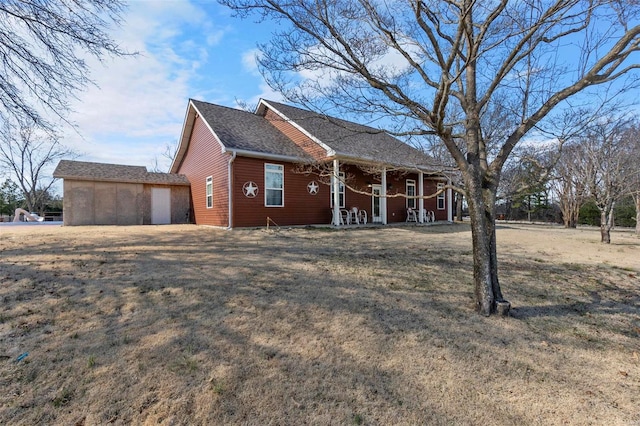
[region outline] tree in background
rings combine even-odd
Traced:
[[[4,125],[0,132],[0,165],[7,174],[13,175],[23,195],[27,209],[33,213],[42,209],[45,198],[48,194],[55,180],[49,177],[49,169],[60,160],[64,158],[72,158],[78,156],[75,152],[61,144],[60,139],[49,131],[45,132],[38,129],[34,122],[20,125],[5,121]]]
[[[504,168],[498,192],[498,197],[507,208],[505,214],[511,219],[522,219],[517,212],[525,212],[527,221],[532,221],[534,217],[538,220],[546,220],[546,214],[549,210],[550,175],[557,158],[544,147],[528,147],[513,154],[513,159]]]
[[[166,172],[169,170],[172,163],[176,155],[177,147],[175,144],[170,143],[166,143],[163,151],[160,156],[156,155],[152,160],[151,171],[159,173]]]
[[[17,184],[10,179],[5,179],[5,180],[0,187],[0,215],[14,215],[15,209],[21,206],[24,200],[21,196],[21,192]]]
[[[637,189],[633,194],[633,198],[635,206],[636,217],[635,224],[635,230],[636,234],[640,236],[640,189]],[[640,188],[640,184],[639,183],[636,187],[636,188]]]
[[[564,147],[560,158],[554,169],[554,183],[552,187],[558,199],[560,209],[562,213],[564,226],[567,228],[576,228],[577,226],[581,207],[583,206],[587,197],[587,190],[586,183],[580,173],[585,159],[579,145],[571,144]]]
[[[281,92],[288,100],[331,115],[340,114],[378,120],[379,125],[395,135],[433,135],[445,146],[462,175],[465,187],[456,189],[465,193],[471,221],[476,305],[479,312],[487,316],[497,311],[508,312],[509,304],[503,297],[498,278],[495,226],[496,195],[502,171],[516,145],[528,134],[557,119],[560,111],[571,109],[579,104],[605,102],[608,98],[605,91],[598,91],[602,96],[587,99],[587,90],[621,80],[629,71],[639,68],[635,56],[640,44],[639,7],[634,3],[599,0],[545,0],[480,2],[473,0],[412,0],[393,2],[342,0],[329,2],[322,0],[220,0],[243,17],[251,13],[278,21],[282,25],[270,42],[261,46],[260,68],[271,87]],[[503,136],[495,145],[488,144],[485,138],[493,129],[485,127],[483,118],[494,111],[501,112]]]
[[[633,155],[638,144],[635,131],[629,120],[610,119],[596,124],[586,133],[580,142],[580,153],[583,159],[578,178],[585,182],[589,197],[593,200],[600,214],[601,243],[610,243],[610,232],[614,225],[614,211],[616,204],[620,199],[636,190],[634,186],[634,178],[638,172],[638,164]]]
[[[87,54],[100,59],[106,54],[119,56],[125,54],[111,39],[107,33],[111,25],[118,24],[124,4],[117,0],[59,0],[53,1],[31,0],[2,0],[0,4],[0,80],[0,121],[28,119],[37,126],[51,129],[50,121],[44,116],[52,113],[63,119],[69,108],[68,98],[90,83],[88,66],[85,60]]]
[[[636,235],[640,236],[640,124],[636,122],[634,126],[630,130],[630,135],[629,136],[634,143],[633,147],[631,163],[635,169],[635,173],[632,173],[630,180],[631,189],[630,194],[631,198],[632,198],[635,210],[635,231]]]

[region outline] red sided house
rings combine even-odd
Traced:
[[[441,170],[429,156],[377,129],[322,115],[276,102],[261,100],[255,113],[229,108],[190,99],[176,156],[169,173],[184,175],[190,183],[193,214],[196,223],[230,228],[264,226],[269,222],[281,225],[287,225],[377,223],[383,224],[408,221],[452,220],[451,190],[442,191],[437,197],[424,198],[448,184]]]

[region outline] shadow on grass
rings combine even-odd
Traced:
[[[30,350],[36,362],[0,368],[0,382],[13,397],[1,401],[0,419],[17,419],[25,423],[78,421],[70,413],[87,413],[95,423],[160,421],[249,424],[282,423],[347,424],[357,417],[376,424],[448,424],[473,419],[473,423],[527,423],[526,410],[499,411],[498,406],[506,402],[485,392],[488,380],[501,374],[518,381],[521,367],[495,363],[495,355],[506,357],[509,344],[518,348],[547,335],[545,330],[510,329],[510,320],[478,317],[472,310],[470,251],[430,244],[431,229],[392,231],[381,238],[375,231],[316,233],[305,230],[269,234],[263,231],[228,232],[198,229],[182,233],[108,235],[100,241],[54,239],[45,258],[27,248],[4,247],[1,279],[8,284],[0,294],[6,309],[2,339],[12,347]],[[542,317],[580,315],[556,303],[549,306],[515,307],[514,317],[527,321]],[[562,296],[539,284],[529,293],[512,292],[530,301],[543,292],[551,303]],[[539,264],[511,264],[506,269],[539,271]],[[602,314],[619,312],[602,310],[604,296],[590,301]],[[557,280],[567,278],[556,270],[548,270]],[[477,376],[477,363],[490,366]],[[64,412],[49,401],[64,401]],[[533,370],[536,358],[522,363]],[[586,293],[579,291],[571,297],[584,298]],[[25,383],[40,390],[31,393]]]

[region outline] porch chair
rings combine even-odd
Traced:
[[[359,211],[357,207],[354,207],[349,210],[348,211],[348,219],[347,223],[350,224],[359,224],[359,215],[358,213]]]
[[[340,225],[344,225],[348,222],[346,222],[347,218],[346,211],[342,209],[340,209],[339,213],[339,217]],[[331,224],[335,224],[335,212],[333,208],[331,209],[332,215],[332,219]]]
[[[350,214],[349,210],[343,209],[341,209],[340,212],[341,218],[340,216],[341,224],[344,225],[349,225],[350,223]]]
[[[417,217],[415,209],[409,208],[407,210],[407,215],[406,222],[417,222]]]
[[[435,215],[433,211],[423,210],[423,221],[424,223],[435,222]]]
[[[360,224],[367,224],[368,219],[366,210],[359,210],[358,213],[358,219]]]

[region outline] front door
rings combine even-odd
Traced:
[[[382,222],[380,197],[381,193],[381,185],[372,185],[372,223],[380,223]]]

